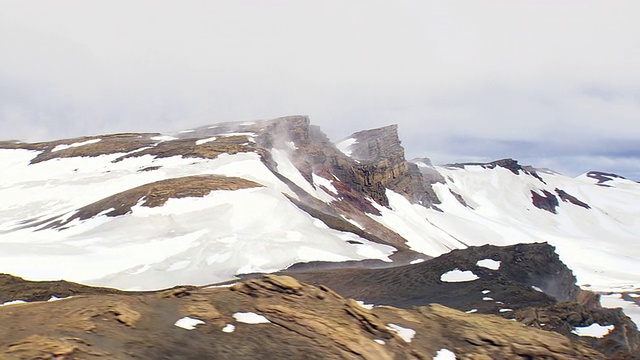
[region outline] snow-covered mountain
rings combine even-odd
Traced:
[[[31,144],[12,141],[0,142],[0,271],[32,279],[65,279],[83,283],[129,289],[158,289],[186,283],[200,285],[231,279],[240,274],[277,271],[302,262],[341,262],[367,260],[376,267],[415,262],[474,245],[549,242],[575,274],[581,287],[610,295],[603,300],[613,305],[624,305],[632,315],[639,312],[619,294],[640,290],[640,184],[614,175],[595,172],[572,178],[547,170],[525,167],[510,159],[484,164],[431,165],[427,159],[406,160],[395,126],[359,132],[334,144],[303,115],[271,120],[221,124],[168,134],[116,134]]]

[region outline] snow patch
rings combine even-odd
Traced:
[[[504,309],[500,309],[499,312],[501,313],[508,312],[512,312],[513,310],[514,309],[506,308],[502,308]]]
[[[492,259],[483,259],[478,261],[477,261],[476,265],[482,267],[492,270],[497,270],[499,269],[501,265],[501,261],[497,261]]]
[[[612,331],[616,327],[613,325],[602,325],[594,323],[586,327],[576,327],[571,333],[581,336],[600,338],[604,337]]]
[[[268,319],[261,315],[251,312],[237,312],[239,313],[234,313],[233,316],[238,322],[250,324],[271,323]]]
[[[456,268],[456,269],[447,272],[442,274],[440,280],[444,282],[461,282],[474,281],[480,278],[471,271],[463,271]]]
[[[384,340],[378,339],[374,339],[375,342],[381,345],[385,345],[386,344]]]
[[[203,321],[198,319],[187,317],[183,317],[175,322],[174,325],[181,328],[188,330],[192,330],[196,328],[197,325],[206,323]]]
[[[315,187],[316,186],[322,186],[334,194],[338,195],[338,193],[337,189],[333,186],[332,181],[319,176],[314,173],[312,173],[312,179]]]
[[[51,150],[51,152],[55,152],[63,150],[70,148],[73,148],[91,144],[97,143],[101,141],[103,139],[92,139],[83,142],[79,142],[70,144],[62,144],[58,145]]]
[[[494,299],[490,297],[483,297],[482,300],[485,301],[494,301]]]
[[[372,304],[366,304],[362,301],[359,300],[355,302],[359,303],[357,304],[364,308],[369,310],[373,309],[374,305]]]
[[[456,360],[456,354],[451,351],[445,348],[444,348],[440,350],[435,354],[434,360]]]
[[[215,141],[218,138],[216,137],[209,137],[211,138],[201,139],[196,141],[196,145],[201,145],[206,143]]]
[[[390,323],[388,324],[387,325],[387,329],[394,332],[406,342],[408,343],[411,342],[416,333],[416,331],[412,329],[406,328],[400,326],[395,324]]]
[[[474,308],[475,309],[471,309],[465,312],[466,313],[470,314],[472,313],[476,313],[478,310]]]
[[[0,306],[6,306],[18,304],[22,304],[27,303],[27,301],[21,300],[12,300],[14,301],[10,301],[0,304]]]
[[[343,153],[347,156],[350,157],[352,152],[351,147],[353,145],[357,143],[357,139],[353,138],[348,138],[336,144],[336,147]]]
[[[482,294],[486,294],[485,295],[491,292],[490,290],[486,289],[482,291]]]
[[[418,259],[412,260],[410,263],[411,265],[421,263],[425,261],[424,259],[420,258]]]
[[[235,326],[232,324],[226,324],[226,326],[220,330],[226,333],[231,333],[235,331]]]
[[[157,136],[151,137],[151,140],[153,140],[161,142],[175,140],[177,140],[177,138],[172,136],[166,135],[159,135],[161,136]]]
[[[542,292],[544,291],[540,288],[536,286],[531,286],[533,290],[534,289],[535,291]]]

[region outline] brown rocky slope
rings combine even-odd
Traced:
[[[306,359],[430,359],[444,347],[455,353],[459,359],[605,359],[602,355],[583,344],[552,332],[546,332],[491,315],[468,314],[439,305],[432,305],[410,309],[379,307],[369,310],[323,286],[316,287],[299,282],[291,277],[267,275],[263,277],[243,281],[230,287],[182,288],[144,294],[93,294],[79,295],[59,301],[27,303],[0,307],[0,352],[2,359],[239,359],[269,358]],[[185,316],[202,321],[191,330],[175,326],[176,322]],[[263,319],[257,323],[246,322],[239,313],[254,313],[253,318]],[[22,281],[26,289],[34,284]]]

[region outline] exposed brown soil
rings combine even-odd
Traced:
[[[604,359],[602,355],[584,345],[552,332],[545,332],[494,316],[467,314],[441,306],[433,305],[407,310],[379,306],[370,311],[322,286],[316,287],[301,283],[291,277],[266,276],[236,284],[230,288],[176,289],[145,294],[109,294],[81,295],[58,301],[0,306],[0,356],[4,359],[274,359],[431,359],[438,350],[445,348],[455,352],[460,359]],[[254,312],[267,318],[271,323],[249,324],[240,322],[232,316],[239,312]],[[205,322],[191,331],[178,327],[173,324],[185,315]],[[416,332],[409,343],[388,328],[391,323]],[[229,324],[236,326],[233,332],[221,331]]]

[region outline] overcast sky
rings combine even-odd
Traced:
[[[0,139],[41,140],[124,131],[168,132],[224,121],[263,119],[305,113],[335,141],[358,130],[397,123],[408,157],[429,156],[436,163],[460,161],[487,161],[510,156],[525,164],[550,168],[573,176],[589,170],[611,171],[640,181],[640,1],[537,0],[349,1],[266,1],[113,1],[0,1]]]

